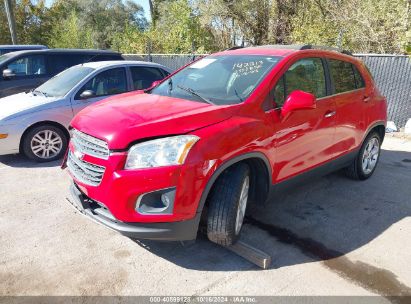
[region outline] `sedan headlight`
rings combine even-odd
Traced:
[[[125,169],[138,169],[183,164],[190,149],[199,139],[199,137],[192,135],[183,135],[181,136],[176,136],[158,139],[134,145],[130,148],[125,166]]]

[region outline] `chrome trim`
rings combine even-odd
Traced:
[[[98,186],[101,182],[105,171],[105,167],[95,165],[79,159],[69,150],[67,161],[67,166],[70,172],[74,178],[83,183],[92,186]]]
[[[98,158],[107,160],[109,158],[109,154],[108,143],[104,141],[79,131],[73,128],[72,132],[72,136],[71,141],[77,150],[82,153],[93,156]]]

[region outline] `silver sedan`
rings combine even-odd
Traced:
[[[103,62],[92,62],[72,67],[60,73],[33,91],[13,95],[0,99],[0,155],[20,153],[21,152],[31,159],[40,162],[56,160],[64,154],[68,144],[69,136],[68,127],[71,120],[81,109],[93,103],[112,95],[150,87],[153,82],[160,80],[167,76],[171,71],[166,67],[153,63],[134,61],[105,61]]]

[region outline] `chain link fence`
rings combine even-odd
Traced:
[[[358,54],[354,55],[363,60],[370,70],[375,80],[377,86],[383,95],[387,98],[388,104],[388,119],[394,121],[398,128],[404,127],[408,119],[411,118],[411,60],[408,56],[394,55]],[[204,55],[200,54],[124,54],[123,56],[129,60],[138,60],[155,62],[163,65],[175,70]]]

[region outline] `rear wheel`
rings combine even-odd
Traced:
[[[51,125],[42,125],[32,128],[24,137],[22,143],[22,149],[24,154],[29,158],[38,162],[46,162],[56,160],[62,157],[66,149],[68,144],[68,140],[64,132],[59,128],[55,126]]]
[[[236,242],[239,237],[244,219],[248,200],[250,185],[250,170],[247,164],[241,163],[229,168],[218,178],[211,191],[208,198],[207,231],[208,238],[213,242],[224,246],[228,246]]]
[[[376,168],[379,159],[380,153],[381,139],[379,133],[374,131],[369,134],[366,138],[359,152],[357,157],[351,165],[344,170],[347,176],[353,179],[359,180],[363,180],[367,179],[372,175]]]

